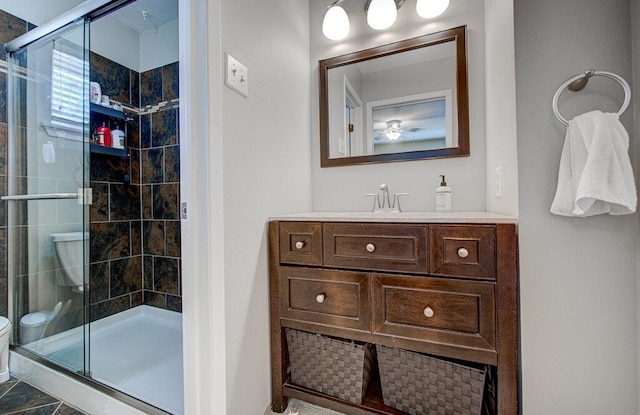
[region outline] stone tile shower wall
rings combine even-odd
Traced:
[[[133,179],[129,185],[124,183],[125,175],[132,177],[139,175],[139,160],[137,156],[138,115],[129,114],[133,120],[127,124],[128,143],[130,158],[121,158],[92,153],[90,170],[91,184],[93,191],[93,203],[90,210],[90,278],[89,284],[90,318],[95,320],[143,304],[142,278],[143,272],[142,242],[141,233],[140,184]],[[139,102],[138,89],[139,73],[92,52],[90,56],[90,79],[100,84],[104,94],[121,103],[137,107]],[[92,131],[98,126],[91,124]],[[124,125],[118,126],[123,129]]]
[[[179,167],[178,108],[154,110],[153,106],[178,97],[178,63],[171,64],[139,74],[101,56],[91,54],[91,80],[100,83],[104,94],[117,101],[143,109],[143,115],[128,124],[128,143],[130,161],[92,154],[91,176],[94,193],[91,221],[91,287],[90,294],[93,316],[100,318],[142,303],[181,312],[180,269],[180,226],[178,210],[180,176]],[[124,174],[130,175],[131,182],[128,186],[122,183]]]
[[[5,12],[0,9],[0,193],[4,195],[7,193],[7,138],[8,134],[7,121],[7,81],[5,61],[4,43],[8,42],[27,32],[32,26],[23,20]],[[7,209],[6,202],[0,200],[0,315],[4,316],[8,316],[8,296],[7,257],[6,243],[7,237]]]
[[[143,113],[140,118],[140,165],[141,205],[143,223],[144,291],[144,303],[180,312],[182,307],[180,279],[181,257],[179,206],[180,180],[179,111],[175,105],[160,106],[158,110],[147,114],[145,113],[158,104],[169,102],[178,98],[178,62],[140,73],[140,102]]]

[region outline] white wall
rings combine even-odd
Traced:
[[[523,400],[524,414],[558,414],[569,415],[600,414],[638,414],[638,350],[637,215],[615,217],[606,215],[588,218],[568,218],[551,215],[549,210],[555,191],[565,128],[555,120],[551,106],[551,100],[557,88],[569,77],[591,68],[613,71],[632,81],[630,0],[537,0],[515,0],[515,26],[520,214],[519,234],[520,258]],[[560,107],[566,118],[596,107],[616,111],[622,99],[615,86],[605,79],[601,89],[595,81],[590,90],[563,97]],[[632,144],[638,140],[633,130],[633,111],[628,111],[621,119],[630,134]]]
[[[215,195],[224,201],[224,257],[227,414],[262,414],[271,401],[269,293],[267,221],[270,215],[294,211],[309,211],[311,207],[309,145],[309,50],[308,3],[294,0],[223,0],[221,13],[222,31],[222,48],[248,68],[249,97],[245,98],[228,88],[222,88],[223,193]],[[210,60],[218,61],[223,56],[209,56]]]
[[[329,1],[310,1],[311,65],[312,74],[311,87],[311,152],[313,195],[313,211],[367,211],[371,204],[363,194],[378,191],[379,184],[387,183],[391,192],[409,192],[411,196],[403,199],[403,211],[435,211],[434,190],[439,184],[439,175],[444,174],[453,190],[453,210],[458,211],[484,211],[486,206],[485,179],[486,166],[485,115],[485,84],[484,1],[461,2],[452,0],[449,10],[438,19],[426,20],[419,18],[415,11],[415,1],[409,1],[398,11],[398,19],[392,27],[379,33],[367,26],[361,2],[346,2],[342,4],[350,17],[351,31],[347,38],[341,41],[330,41],[323,36],[321,30],[322,19]],[[414,161],[343,167],[320,168],[318,96],[318,60],[455,27],[467,24],[467,41],[470,105],[470,157]]]
[[[136,71],[143,72],[160,67],[178,61],[178,54],[179,50],[178,43],[178,20],[177,19],[159,26],[156,28],[145,31],[139,34],[139,46],[140,50],[139,59],[139,69]]]

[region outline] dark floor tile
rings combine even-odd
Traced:
[[[24,411],[12,412],[7,415],[53,415],[60,405],[60,402],[55,402],[57,403],[42,406],[25,410]]]
[[[10,379],[9,380],[5,382],[0,384],[0,397],[1,397],[14,386],[19,380],[13,376],[10,375]]]
[[[4,395],[0,399],[0,413],[4,414],[50,404],[54,403],[59,401],[45,393],[21,381],[20,381]]]

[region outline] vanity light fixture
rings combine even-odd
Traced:
[[[340,40],[344,38],[348,35],[350,28],[349,19],[347,14],[343,8],[339,4],[342,0],[337,0],[329,6],[323,20],[322,27],[323,34],[329,39],[334,40]]]
[[[397,18],[397,10],[400,6],[393,0],[369,0],[365,6],[365,11],[367,14],[367,22],[370,27],[376,30],[383,30],[391,26]],[[400,2],[404,4],[404,1]]]
[[[449,6],[451,0],[417,0],[416,9],[418,15],[424,18],[434,18],[439,16],[445,12]]]
[[[367,16],[367,22],[370,27],[376,30],[383,30],[391,26],[397,18],[397,10],[400,9],[406,0],[366,0],[364,10]],[[322,28],[323,33],[328,39],[335,40],[340,40],[344,38],[348,35],[350,28],[349,19],[345,10],[339,5],[343,0],[337,0],[328,6],[327,11],[323,19]],[[451,0],[417,0],[416,8],[417,14],[424,18],[434,18],[444,13],[449,6]]]

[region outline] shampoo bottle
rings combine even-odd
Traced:
[[[436,212],[450,212],[452,209],[452,193],[451,188],[447,186],[444,175],[440,175],[441,181],[440,186],[436,188],[435,197],[435,204]]]

